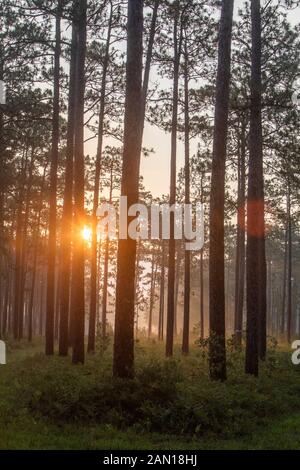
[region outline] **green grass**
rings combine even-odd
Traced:
[[[238,439],[213,439],[197,438],[185,439],[181,437],[150,433],[141,434],[131,430],[121,431],[109,426],[80,426],[67,424],[63,426],[51,424],[41,419],[36,420],[27,418],[23,418],[12,423],[0,432],[0,449],[36,449],[93,450],[231,450],[274,450],[278,449],[287,450],[300,449],[300,414],[277,420],[273,420],[265,427],[259,430],[253,435]]]
[[[246,376],[243,372],[243,355],[229,350],[228,359],[228,381],[224,384],[211,382],[208,378],[206,352],[194,346],[189,358],[182,358],[178,347],[173,360],[164,360],[162,346],[154,343],[143,342],[137,345],[136,356],[136,378],[131,381],[116,381],[111,378],[111,351],[107,351],[103,357],[99,354],[87,358],[85,366],[72,366],[69,358],[44,357],[40,342],[30,347],[26,343],[10,345],[7,366],[0,366],[0,449],[39,449],[166,450],[227,449],[300,449],[300,368],[291,365],[289,352],[271,349],[266,363],[261,365],[260,379]]]

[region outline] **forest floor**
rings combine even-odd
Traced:
[[[210,382],[207,371],[207,358],[205,348],[193,347],[189,357],[181,358],[179,345],[173,360],[164,360],[162,346],[157,343],[144,341],[136,345],[136,379],[129,381],[113,380],[111,376],[111,352],[110,348],[103,354],[98,353],[88,358],[84,366],[72,366],[69,358],[44,357],[40,343],[37,339],[32,347],[23,342],[19,345],[9,344],[7,365],[0,367],[0,449],[43,449],[150,450],[267,449],[300,449],[300,366],[291,365],[291,353],[281,348],[271,348],[265,363],[261,365],[261,373],[258,379],[243,374],[243,354],[228,350],[228,381],[224,384]]]

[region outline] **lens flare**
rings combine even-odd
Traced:
[[[92,236],[92,232],[91,228],[90,228],[86,226],[82,229],[82,236],[84,240],[88,242],[91,241]]]

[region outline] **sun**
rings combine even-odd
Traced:
[[[89,241],[91,241],[92,236],[92,232],[91,228],[90,228],[86,226],[84,226],[84,228],[82,230],[82,236],[84,240],[88,242]]]

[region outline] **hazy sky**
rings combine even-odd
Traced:
[[[141,163],[141,174],[144,178],[144,182],[146,189],[151,191],[154,197],[169,193],[169,182],[170,174],[169,170],[170,162],[170,147],[171,137],[169,133],[165,133],[159,129],[146,123],[145,125],[144,140],[143,145],[148,148],[153,148],[155,153],[146,158],[143,157]],[[178,170],[183,166],[184,160],[184,153],[183,142],[178,140],[177,166]],[[289,14],[289,18],[292,24],[300,23],[300,8],[294,10]],[[239,8],[243,8],[244,0],[235,0],[235,17]],[[88,146],[88,152],[95,155],[95,141],[93,140]],[[195,153],[197,141],[191,141],[191,154]]]

